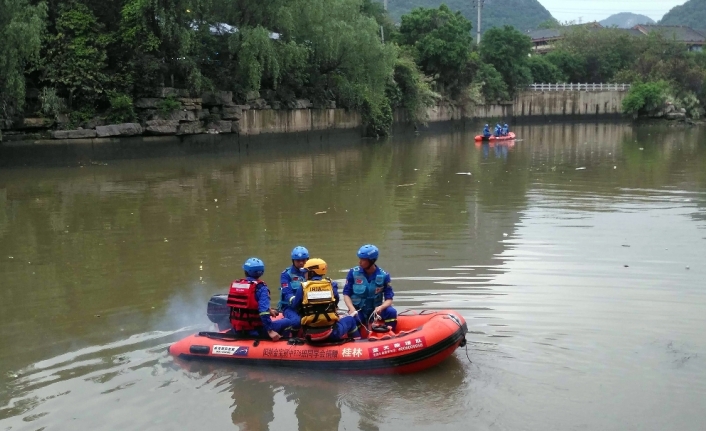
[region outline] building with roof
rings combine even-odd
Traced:
[[[541,54],[549,52],[554,49],[554,45],[557,41],[562,39],[565,33],[577,27],[584,27],[590,30],[602,29],[603,27],[600,23],[596,22],[591,23],[572,25],[549,29],[541,29],[530,31],[526,34],[532,39],[533,52]]]
[[[637,31],[644,35],[656,33],[668,40],[672,40],[686,44],[690,51],[702,51],[703,47],[706,43],[706,37],[703,33],[686,26],[674,26],[646,25],[640,24],[631,29]]]
[[[610,28],[611,30],[623,32],[635,37],[644,37],[650,34],[659,34],[668,40],[672,40],[686,44],[690,51],[701,51],[706,43],[706,32],[695,30],[687,26],[666,26],[641,24],[629,29]],[[554,29],[541,29],[528,32],[527,34],[532,40],[533,52],[539,54],[545,54],[552,51],[556,42],[562,39],[566,33],[577,26],[566,26]],[[607,29],[596,22],[597,23],[582,24],[591,31],[602,31]]]

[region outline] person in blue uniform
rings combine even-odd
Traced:
[[[502,127],[501,127],[499,123],[497,123],[494,131],[495,137],[497,137],[501,136]]]
[[[299,322],[301,318],[295,307],[290,306],[293,300],[297,291],[301,290],[301,284],[306,281],[307,270],[303,268],[309,257],[309,252],[304,246],[295,246],[291,253],[292,265],[284,270],[281,274],[280,281],[281,298],[278,307],[286,318],[293,322]],[[294,331],[299,329],[298,323],[293,327]]]
[[[491,134],[488,123],[487,125],[486,123],[483,130],[483,135],[485,138],[489,138],[491,135]]]
[[[359,317],[361,323],[367,325],[370,318],[372,324],[371,316],[379,316],[390,329],[394,331],[397,324],[397,311],[392,307],[394,294],[391,284],[390,275],[376,264],[379,254],[378,248],[370,243],[361,247],[358,252],[359,264],[348,272],[343,292],[345,302],[351,315]]]
[[[280,313],[270,307],[270,292],[265,282],[259,279],[264,273],[265,267],[263,261],[255,257],[247,259],[243,266],[245,278],[234,282],[228,300],[228,305],[232,307],[231,320],[235,331],[250,337],[267,337],[275,341],[279,340],[283,334],[292,330],[292,326],[299,324],[284,317],[275,321],[271,319]],[[231,299],[233,288],[237,283],[256,285],[254,290],[249,288],[247,297],[244,295]]]
[[[509,128],[507,124],[508,123],[505,123],[502,129],[502,135],[504,136],[508,136],[509,132]]]
[[[351,316],[344,316],[324,331],[319,333],[317,341],[339,341],[348,338],[360,338],[357,320]],[[335,304],[330,305],[334,314],[336,307],[339,301],[338,283],[326,277],[327,271],[327,263],[321,259],[316,258],[307,261],[304,268],[307,272],[307,283],[314,281],[323,281],[330,285],[333,295]],[[299,310],[303,302],[305,287],[297,290],[291,306]],[[313,319],[326,320],[323,314],[316,313]]]

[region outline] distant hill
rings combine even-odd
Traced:
[[[599,22],[605,27],[609,27],[616,26],[619,28],[631,28],[639,24],[655,24],[656,22],[650,18],[644,15],[637,14],[626,12],[615,14]]]
[[[553,19],[550,13],[536,0],[485,0],[484,6],[482,10],[482,21],[481,30],[484,31],[495,26],[511,25],[522,31],[534,29],[538,27],[540,23]],[[477,10],[474,6],[474,0],[388,0],[388,10],[391,16],[396,22],[400,22],[400,17],[417,7],[437,8],[444,2],[452,11],[459,11],[473,23],[473,31],[475,35],[477,20]]]
[[[662,19],[659,23],[661,25],[678,25],[689,26],[693,28],[704,28],[706,25],[706,0],[689,0],[683,5],[672,8]]]

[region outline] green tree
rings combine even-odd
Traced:
[[[557,49],[568,52],[572,55],[580,58],[583,65],[583,73],[576,77],[579,82],[611,82],[615,73],[632,65],[642,50],[643,40],[619,29],[601,29],[597,30],[582,26],[574,26],[564,32],[564,38],[557,43]]]
[[[433,77],[444,86],[449,86],[457,82],[459,76],[468,62],[472,41],[471,31],[472,27],[471,23],[458,12],[454,13],[443,3],[438,9],[416,8],[407,15],[402,16],[399,39],[401,44],[414,47],[416,59],[422,70],[426,74]]]
[[[566,78],[563,72],[558,67],[543,56],[531,56],[528,61],[528,66],[531,72],[533,82],[540,83],[552,83],[565,82]]]
[[[40,3],[34,7],[26,0],[5,0],[0,3],[0,46],[0,117],[10,117],[23,109],[25,96],[25,72],[29,63],[38,61],[41,45],[41,35],[45,28],[46,4]]]
[[[532,77],[528,64],[528,57],[532,49],[531,39],[514,28],[509,26],[501,28],[494,28],[487,31],[482,40],[480,47],[480,53],[483,61],[492,65],[502,76],[507,86],[511,96],[531,82]]]
[[[545,57],[545,59],[557,67],[563,75],[566,81],[573,83],[584,82],[585,59],[579,55],[562,49],[558,49],[548,53]]]
[[[61,6],[55,25],[56,34],[51,34],[46,40],[44,64],[44,78],[63,93],[68,95],[68,105],[71,107],[75,97],[82,101],[93,102],[105,91],[105,85],[109,78],[104,73],[107,57],[105,49],[109,41],[110,36],[104,33],[103,27],[97,20],[95,16],[85,5],[77,2],[71,2]]]
[[[482,93],[486,103],[491,103],[508,100],[510,96],[507,85],[503,79],[503,77],[491,64],[482,64],[476,76],[475,82],[482,84]]]
[[[201,40],[210,37],[210,25],[216,17],[208,0],[127,0],[121,11],[120,38],[126,54],[124,61],[128,64],[126,80],[130,83],[148,82],[151,87],[156,84],[183,87],[198,91],[211,85],[204,77],[199,66],[203,56]]]

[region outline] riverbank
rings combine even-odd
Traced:
[[[190,95],[184,90],[163,88],[158,97],[137,100],[135,105],[139,120],[133,123],[106,124],[97,118],[85,125],[94,127],[69,130],[56,130],[66,124],[42,118],[25,118],[21,124],[2,123],[5,135],[0,147],[6,150],[19,147],[78,147],[77,153],[82,154],[80,147],[159,145],[185,145],[185,138],[192,136],[225,135],[232,136],[228,141],[233,145],[258,144],[264,140],[254,137],[285,138],[289,141],[313,141],[326,139],[330,134],[348,134],[359,137],[363,135],[363,119],[358,112],[337,108],[332,104],[326,107],[315,106],[308,100],[298,100],[288,106],[270,105],[262,98],[251,99],[249,104],[235,104],[232,93],[224,91],[205,93],[198,97],[184,97]],[[529,91],[520,92],[513,102],[465,107],[444,103],[428,108],[426,113],[427,121],[425,125],[412,123],[402,108],[393,111],[393,133],[478,127],[480,122],[506,122],[511,124],[574,121],[604,121],[629,120],[621,112],[622,101],[627,93],[619,90],[577,91]],[[672,125],[685,124],[684,114],[664,108],[652,120],[636,119],[640,121],[667,121]],[[202,145],[207,139],[189,139]],[[170,104],[176,107],[168,112],[163,106]],[[691,125],[699,122],[686,121]]]

